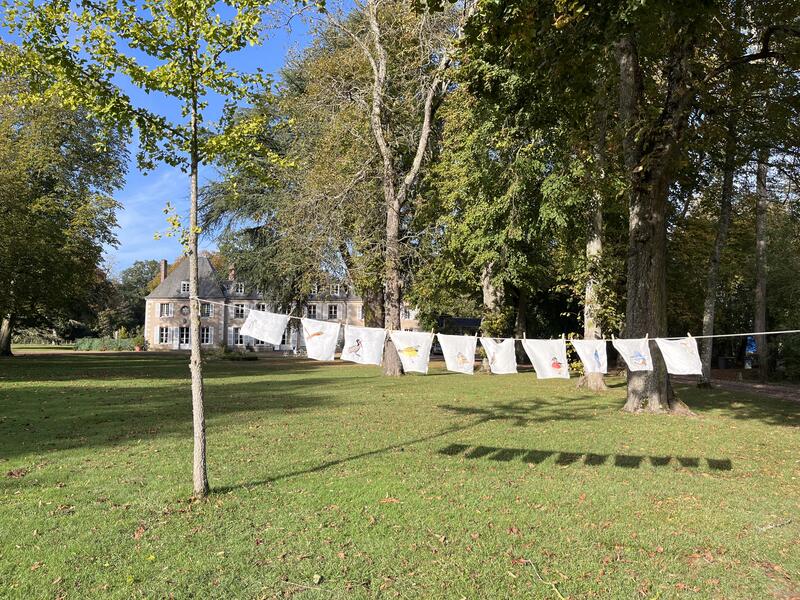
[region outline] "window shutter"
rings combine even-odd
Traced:
[[[228,331],[228,346],[230,347],[234,346],[233,328],[229,326]]]
[[[213,317],[214,315],[214,305],[210,303],[208,304],[209,308],[209,317]],[[213,332],[213,329],[212,330]]]
[[[169,303],[168,308],[168,316],[171,317],[174,315],[173,310],[173,303]]]
[[[159,326],[155,326],[154,336],[151,342],[152,346],[160,343],[160,330]]]
[[[209,335],[209,345],[213,344],[214,342],[214,328],[211,326],[210,325],[208,329]]]

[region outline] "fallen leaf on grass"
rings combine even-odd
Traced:
[[[31,571],[35,571],[44,565],[44,563],[40,561],[38,561],[34,563],[30,568]]]
[[[138,528],[135,531],[133,535],[134,540],[140,540],[146,530],[146,528],[144,524],[140,524]]]
[[[522,557],[518,557],[520,558],[514,558],[511,560],[511,564],[514,565],[527,565],[531,563],[531,561]]]
[[[511,535],[520,535],[520,533],[519,529],[515,526],[512,526],[508,528],[508,533]]]
[[[28,470],[24,468],[19,468],[17,469],[13,469],[7,472],[7,477],[16,478],[20,478],[25,476],[28,472]]]
[[[392,497],[388,497],[381,499],[379,503],[381,504],[396,503],[400,503],[399,499]]]

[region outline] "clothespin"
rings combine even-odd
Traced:
[[[612,332],[611,337],[612,342],[615,341],[615,336]]]
[[[690,332],[687,332],[687,337],[689,338],[693,337],[692,336]]]
[[[523,335],[523,339],[526,339],[526,333],[524,330]]]
[[[649,340],[649,333],[646,333],[645,338],[647,340]]]
[[[562,335],[561,337],[562,341],[565,340],[565,335],[562,331]]]

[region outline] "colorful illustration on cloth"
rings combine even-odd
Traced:
[[[268,344],[276,345],[280,345],[289,321],[289,316],[285,315],[254,310],[250,310],[244,324],[239,331],[242,336],[249,336],[255,339],[263,341]]]
[[[433,333],[405,331],[390,331],[389,335],[395,347],[402,364],[404,371],[409,372],[427,373],[431,348],[433,341]]]
[[[691,337],[674,340],[659,338],[655,340],[658,347],[666,364],[667,371],[671,374],[680,375],[702,375],[702,362],[699,355],[696,339]]]
[[[515,344],[515,340],[511,338],[504,339],[481,337],[480,341],[486,353],[491,372],[495,374],[512,374],[517,372]]]
[[[342,360],[363,364],[368,364],[379,365],[382,363],[383,353],[386,335],[386,331],[381,328],[371,328],[346,325],[344,344],[341,356]]]
[[[301,322],[304,340],[308,357],[316,360],[329,361],[334,360],[335,352],[339,337],[339,333],[340,327],[339,323],[322,321],[303,318]]]
[[[436,334],[442,350],[447,368],[450,371],[466,374],[473,374],[474,370],[475,354],[477,343],[477,338],[473,336]]]
[[[612,343],[614,347],[619,353],[625,362],[630,371],[652,371],[652,360],[648,338],[638,338],[636,339],[614,339]]]
[[[539,379],[554,378],[569,378],[569,373],[566,349],[566,341],[562,339],[546,340],[526,340],[522,340],[522,345],[534,368]]]
[[[574,339],[569,341],[577,353],[579,358],[582,362],[585,373],[607,373],[607,364],[606,341],[594,339],[581,340]]]

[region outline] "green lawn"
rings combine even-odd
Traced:
[[[538,382],[533,374],[467,377],[434,369],[431,375],[384,380],[376,368],[276,358],[254,362],[208,362],[207,403],[210,481],[216,492],[206,501],[190,502],[191,420],[186,357],[148,354],[68,354],[30,355],[0,361],[0,596],[26,598],[148,597],[291,598],[379,597],[468,598],[790,598],[800,594],[800,404],[681,388],[680,392],[699,418],[621,414],[624,386],[618,379],[604,396],[574,390],[574,382]]]

